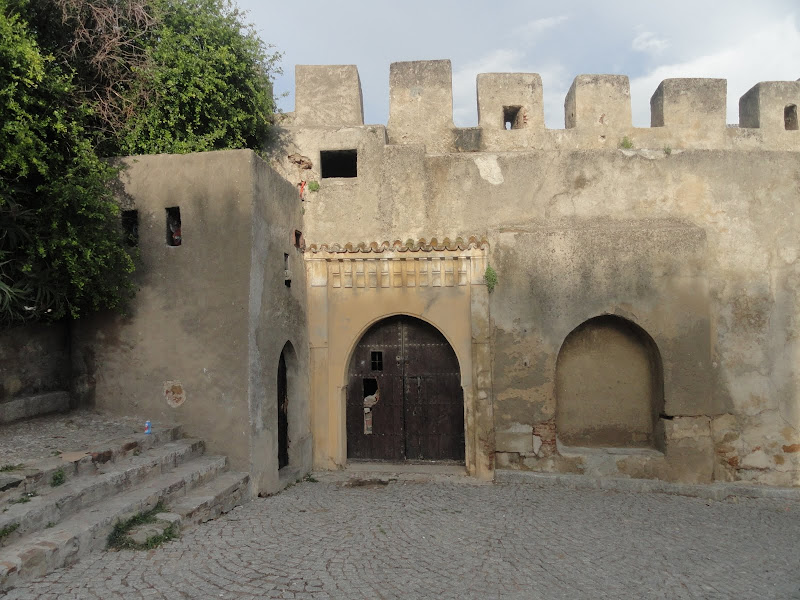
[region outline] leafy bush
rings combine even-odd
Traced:
[[[271,79],[280,57],[258,38],[252,26],[246,24],[237,8],[228,0],[155,0],[154,9],[158,24],[142,40],[148,59],[147,65],[137,69],[139,77],[130,90],[134,105],[120,135],[120,151],[125,154],[178,153],[237,148],[261,149],[266,141],[274,108]]]
[[[54,320],[67,315],[78,317],[86,311],[120,306],[132,294],[132,286],[127,276],[133,269],[133,263],[123,246],[117,224],[118,208],[111,195],[109,184],[117,171],[98,157],[82,125],[89,111],[73,101],[71,76],[48,55],[43,54],[22,20],[7,9],[6,1],[0,0],[0,82],[0,326],[32,320]]]

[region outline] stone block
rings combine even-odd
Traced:
[[[516,423],[505,430],[496,432],[496,448],[498,452],[513,452],[521,454],[529,454],[534,452],[533,441],[533,432],[531,426]],[[541,446],[541,439],[538,445]]]
[[[726,99],[727,81],[723,79],[697,78],[676,78],[663,80],[651,98],[651,127],[665,126],[683,130],[695,131],[722,130],[726,127]]]
[[[629,80],[627,76],[617,75],[579,75],[574,80],[565,100],[565,125],[566,129],[583,128],[598,130],[625,130],[630,128],[632,123]]]
[[[296,125],[308,127],[340,127],[364,125],[362,92],[358,71],[356,65],[297,65],[295,69],[295,109],[294,116]]]
[[[668,444],[671,442],[683,441],[687,441],[700,443],[701,439],[703,444],[710,440],[711,436],[710,421],[709,417],[702,416],[698,417],[676,417],[673,419],[664,421],[665,436]]]
[[[65,411],[69,409],[69,396],[67,392],[53,392],[42,394],[14,399],[0,404],[0,424],[60,411]]]
[[[394,62],[390,67],[390,111],[388,123],[389,142],[395,144],[424,143],[430,152],[443,150],[451,145],[450,131],[453,127],[452,112],[453,103],[452,84],[452,68],[449,60]]]
[[[478,115],[479,127],[486,129],[501,130],[506,129],[506,123],[510,124],[510,129],[544,129],[543,94],[540,74],[530,73],[481,73],[477,77]]]
[[[798,106],[800,106],[800,81],[773,81],[758,83],[741,97],[739,103],[739,123],[742,128],[759,128],[768,132],[791,131],[798,130]]]

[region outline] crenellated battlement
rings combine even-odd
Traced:
[[[461,129],[453,125],[452,67],[449,60],[394,62],[390,68],[390,109],[385,141],[394,145],[423,144],[428,154],[460,152],[617,148],[626,137],[634,148],[800,150],[797,109],[800,104],[800,81],[759,82],[739,100],[740,122],[738,128],[726,125],[727,82],[723,79],[679,78],[663,80],[651,97],[651,127],[639,128],[632,125],[629,79],[620,75],[577,75],[564,101],[564,129],[549,129],[545,126],[542,78],[535,73],[487,73],[477,75],[478,127]],[[339,66],[297,66],[296,71],[296,111],[284,121],[289,127],[338,129],[363,126],[363,107],[360,80],[355,65]]]

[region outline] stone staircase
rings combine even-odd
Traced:
[[[27,464],[21,468],[0,472],[0,596],[19,582],[41,577],[58,568],[73,564],[88,553],[106,549],[108,537],[116,523],[151,510],[161,502],[171,514],[165,515],[182,530],[214,518],[249,500],[250,496],[249,474],[229,471],[226,457],[206,455],[204,441],[184,437],[180,426],[171,426],[149,435],[137,434],[104,443],[85,452],[72,452]]]

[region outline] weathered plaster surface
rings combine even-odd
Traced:
[[[119,413],[134,412],[148,417],[156,425],[166,421],[183,423],[188,434],[205,438],[210,453],[227,454],[232,468],[252,471],[258,492],[277,491],[276,383],[278,356],[288,340],[296,350],[299,362],[306,360],[304,304],[305,290],[301,254],[293,245],[295,227],[300,228],[300,205],[295,191],[250,150],[183,155],[130,157],[124,160],[122,201],[126,208],[139,210],[139,264],[136,274],[138,293],[126,316],[103,314],[76,323],[73,348],[74,377],[83,383],[83,398],[92,397],[96,407]],[[298,469],[311,466],[307,407],[299,407],[292,421],[295,462]],[[183,241],[179,247],[166,246],[165,208],[180,206]],[[297,283],[290,289],[284,286],[284,253],[290,254]],[[301,364],[297,368],[297,401],[306,402],[307,382]],[[179,404],[169,401],[177,387],[185,399]]]
[[[774,82],[757,85],[742,101],[742,128],[724,126],[725,81],[672,78],[653,93],[653,128],[632,128],[627,77],[596,75],[577,76],[565,103],[565,130],[549,130],[539,119],[541,84],[532,74],[485,74],[478,79],[479,128],[453,129],[449,66],[441,61],[393,65],[390,116],[387,128],[332,121],[323,128],[304,127],[288,113],[281,124],[283,145],[273,156],[275,167],[292,182],[317,180],[321,189],[306,194],[305,232],[310,243],[376,242],[450,236],[486,236],[499,283],[488,299],[496,464],[524,468],[699,481],[729,478],[788,485],[800,484],[800,409],[797,367],[800,197],[800,133],[779,127],[785,105],[800,100],[800,83]],[[558,448],[554,384],[558,352],[567,335],[585,320],[610,313],[639,325],[655,341],[663,367],[664,415],[655,426],[664,441],[660,448],[619,453]],[[358,178],[319,179],[318,151],[345,147],[358,150]],[[505,106],[519,106],[529,116],[508,132],[502,119]],[[310,157],[313,168],[300,171],[281,154],[283,148]],[[336,359],[321,347],[311,369]],[[310,298],[310,320],[326,306]],[[403,304],[420,303],[418,289]]]

